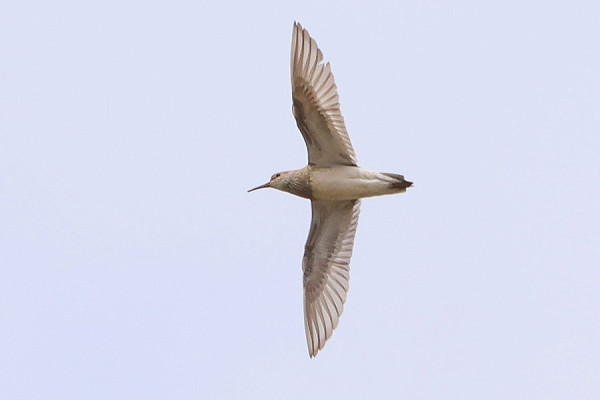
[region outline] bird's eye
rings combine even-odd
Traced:
[[[271,179],[275,179],[279,177],[281,174],[279,173],[274,174],[271,178]]]

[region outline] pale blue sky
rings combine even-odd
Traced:
[[[0,348],[0,399],[391,399],[600,399],[600,51],[600,6],[594,1],[435,2],[431,1],[244,2],[154,1],[40,2],[24,0],[0,4]],[[293,20],[301,22],[316,39],[337,78],[343,114],[361,166],[403,174],[416,185],[403,195],[363,200],[351,269],[351,290],[339,327],[317,359],[308,360],[302,318],[301,259],[310,219],[309,202],[277,191],[245,192],[278,171],[305,165],[305,148],[291,114],[289,56]]]

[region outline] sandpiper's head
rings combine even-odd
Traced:
[[[283,189],[286,185],[287,180],[286,178],[287,172],[278,172],[272,176],[269,182],[265,184],[261,185],[247,191],[250,192],[264,188],[273,188],[286,191]]]

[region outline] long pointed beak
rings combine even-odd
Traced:
[[[270,182],[267,182],[267,183],[256,187],[252,189],[248,190],[248,193],[259,189],[266,188],[270,187]]]

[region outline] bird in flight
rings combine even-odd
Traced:
[[[291,54],[292,111],[308,150],[308,165],[301,169],[276,173],[271,177],[270,181],[248,191],[270,187],[311,200],[312,219],[302,262],[304,295],[304,320],[309,356],[314,357],[322,349],[336,327],[341,316],[349,287],[349,266],[359,214],[360,198],[405,192],[413,183],[405,180],[402,175],[376,172],[359,167],[341,112],[337,90],[329,63],[323,63],[323,56],[316,42],[300,24],[295,22],[293,28]]]

